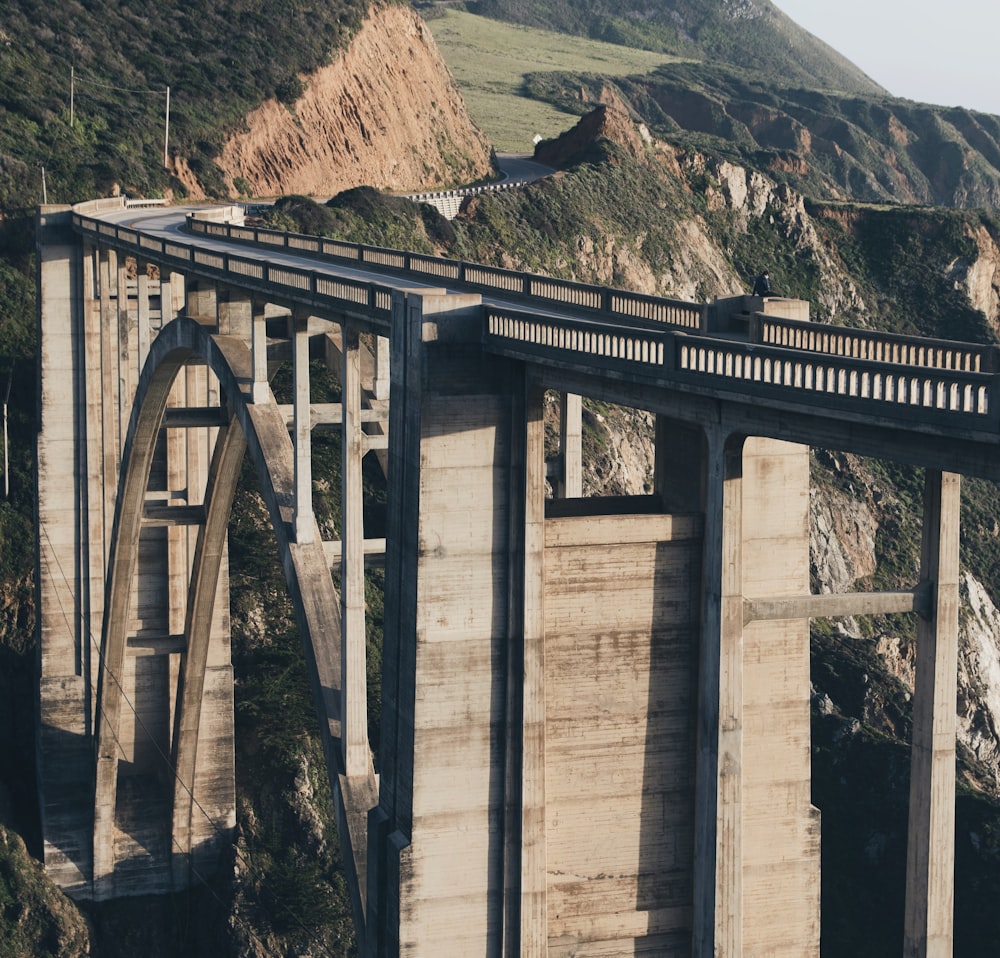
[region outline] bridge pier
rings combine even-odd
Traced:
[[[743,624],[744,594],[808,593],[808,449],[658,419],[657,494],[625,510],[614,500],[545,500],[543,384],[518,363],[484,362],[463,313],[475,300],[409,293],[394,345],[390,527],[398,531],[388,557],[380,800],[369,825],[368,955],[556,955],[614,953],[673,955],[714,954],[819,955],[819,815],[810,803],[808,620]]]
[[[948,958],[952,955],[954,913],[955,771],[956,767],[959,581],[960,476],[928,469],[925,484],[920,580],[932,588],[931,615],[918,617],[916,674],[913,709],[904,935],[904,958]]]

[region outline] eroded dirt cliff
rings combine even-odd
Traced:
[[[472,122],[425,23],[409,6],[373,7],[361,30],[331,64],[301,79],[305,92],[290,106],[271,99],[246,117],[246,130],[231,137],[217,160],[232,195],[270,196],[294,193],[325,197],[362,184],[396,192],[464,185],[492,175],[491,144]],[[199,191],[198,183],[188,178],[187,185],[194,195]]]

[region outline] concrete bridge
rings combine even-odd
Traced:
[[[894,336],[809,323],[807,303],[746,297],[702,306],[410,253],[248,228],[235,209],[141,210],[113,200],[39,212],[41,413],[38,489],[40,663],[39,780],[47,872],[74,897],[99,899],[184,888],[214,867],[235,823],[226,530],[240,463],[249,456],[269,510],[312,681],[363,954],[374,956],[820,955],[820,812],[810,804],[809,617],[910,612],[918,618],[904,954],[950,955],[952,932],[960,474],[1000,479],[997,351],[991,347]],[[926,470],[922,560],[911,589],[889,594],[809,595],[808,445],[909,462]],[[580,396],[646,410],[656,418],[654,487],[638,498],[582,497]],[[386,562],[381,747],[373,757],[366,729],[364,568]],[[312,505],[311,431],[324,424],[342,432],[341,538],[325,542]],[[378,456],[389,482],[386,532],[364,529],[360,463],[368,452]],[[309,358],[323,358],[340,377],[340,402],[311,401]],[[545,394],[560,396],[559,462],[546,462]],[[276,400],[270,381],[281,364],[291,365],[291,394]]]

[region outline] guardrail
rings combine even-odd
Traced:
[[[532,361],[578,366],[590,371],[609,370],[615,377],[686,384],[691,388],[737,396],[748,402],[763,399],[835,408],[870,417],[941,424],[996,433],[1000,409],[1000,376],[995,371],[996,347],[894,336],[768,317],[754,317],[755,335],[780,342],[747,342],[694,335],[665,323],[621,325],[610,322],[601,310],[573,304],[584,316],[549,316],[513,307],[484,306],[483,342],[486,349]],[[339,311],[355,306],[367,319],[387,324],[390,318],[392,287],[174,242],[73,212],[72,224],[81,234],[177,268],[295,302]],[[453,283],[452,274],[464,275],[470,264],[311,237],[294,239],[308,252],[328,246],[345,247],[351,259],[394,270],[415,261]],[[599,288],[499,269],[495,272],[529,295],[537,282],[542,293],[582,297]],[[629,301],[666,309],[670,302],[638,296]]]
[[[98,220],[74,211],[72,215],[72,226],[82,235],[91,236],[122,250],[156,260],[181,272],[194,270],[200,275],[263,292],[272,296],[281,295],[290,300],[313,306],[327,306],[333,309],[359,307],[374,321],[387,324],[391,314],[392,288],[375,283],[332,276],[326,273],[210,250],[156,238],[129,228]]]
[[[755,314],[749,322],[749,338],[753,342],[799,350],[873,361],[881,363],[991,373],[1000,371],[1000,347],[834,326]]]
[[[656,331],[604,328],[586,321],[540,316],[487,307],[484,337],[488,347],[508,355],[570,363],[583,361],[588,368],[613,370],[619,375],[683,382],[745,393],[749,401],[761,397],[840,408],[857,414],[862,408],[867,416],[958,424],[974,429],[995,431],[1000,404],[1000,376],[992,373],[927,366],[903,365],[805,350],[689,335],[671,330]]]
[[[604,317],[618,321],[655,323],[692,331],[704,331],[707,305],[667,299],[623,290],[415,253],[302,234],[206,222],[189,216],[188,227],[193,233],[274,248],[280,248],[355,265],[365,265],[448,281],[482,293],[497,293],[511,297],[529,298],[536,303],[540,300],[553,305],[590,310]]]
[[[458,214],[465,199],[486,194],[500,192],[525,186],[529,181],[525,179],[518,179],[457,189],[406,194],[404,198],[434,206],[446,219],[452,219]]]

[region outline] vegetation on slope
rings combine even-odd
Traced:
[[[644,121],[655,134],[686,149],[695,148],[755,168],[813,198],[967,207],[1000,205],[1000,118],[960,108],[937,107],[875,94],[843,95],[785,84],[768,77],[734,70],[724,65],[680,64],[665,65],[646,75],[613,79],[591,74],[537,71],[526,77],[526,93],[563,111],[583,114],[612,94]]]
[[[136,7],[103,0],[64,4],[39,4],[30,0],[9,0],[0,29],[0,210],[32,204],[42,199],[42,168],[50,201],[69,202],[107,193],[115,182],[125,191],[151,196],[170,188],[183,194],[183,187],[163,169],[167,87],[170,91],[169,144],[191,159],[194,171],[209,188],[221,186],[211,163],[228,131],[233,129],[248,111],[270,96],[289,103],[302,91],[298,74],[325,64],[359,26],[368,6],[367,0],[334,0],[318,5],[299,0],[270,4],[257,0],[166,2]]]
[[[743,70],[753,70],[784,83],[797,83],[815,88],[868,93],[881,92],[881,88],[851,62],[800,27],[767,0],[658,0],[641,4],[594,0],[584,5],[565,0],[538,3],[531,0],[481,0],[467,5],[475,12],[488,17],[585,36],[629,47],[667,52],[680,56],[730,64]]]

